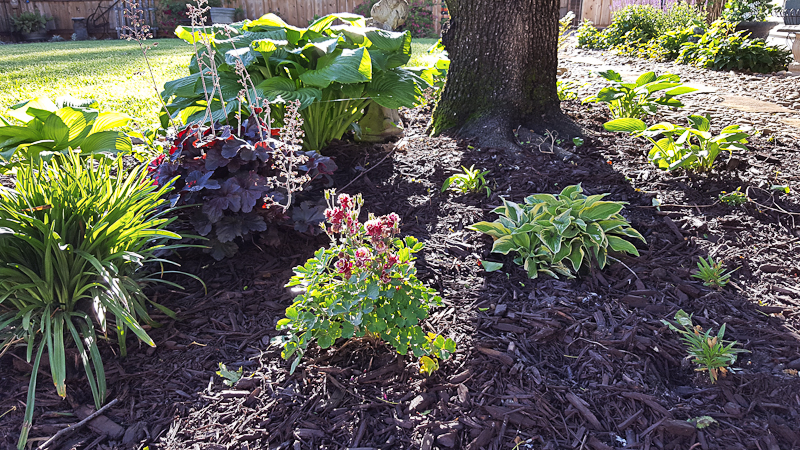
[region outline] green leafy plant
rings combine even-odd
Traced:
[[[10,16],[12,31],[23,33],[31,33],[45,30],[47,21],[53,19],[42,16],[38,10],[31,12],[29,11],[23,12],[16,16]]]
[[[658,123],[649,127],[641,120],[628,118],[624,119],[615,119],[604,124],[605,130],[628,132],[637,137],[643,137],[649,140],[653,145],[648,153],[648,160],[660,168],[666,170],[674,170],[678,168],[703,172],[710,170],[719,154],[724,151],[731,154],[735,151],[747,151],[748,129],[735,125],[729,125],[722,129],[719,135],[713,135],[710,130],[710,122],[708,118],[700,115],[692,115],[688,117],[690,127],[684,127],[665,122]]]
[[[675,62],[716,70],[738,70],[762,73],[769,73],[785,69],[792,58],[790,51],[777,47],[767,45],[763,39],[748,39],[749,31],[735,31],[736,24],[720,19],[711,24],[707,32],[696,42],[690,41],[682,44],[680,53]]]
[[[722,14],[722,18],[733,23],[737,23],[745,21],[752,21],[757,22],[764,21],[769,15],[778,10],[780,10],[780,6],[775,6],[768,0],[726,0]]]
[[[459,173],[449,177],[445,181],[442,188],[442,193],[449,189],[456,191],[463,194],[485,191],[488,198],[491,194],[491,190],[487,184],[485,177],[490,171],[482,171],[475,169],[474,164],[469,168],[462,166],[463,173]]]
[[[0,173],[4,173],[23,164],[37,163],[40,158],[48,160],[58,153],[67,153],[79,148],[81,155],[112,154],[131,151],[132,145],[131,139],[123,133],[112,129],[125,126],[130,120],[129,116],[114,112],[99,112],[97,101],[60,96],[54,104],[48,97],[40,97],[13,106],[7,111],[7,115],[25,124],[13,125],[11,121],[0,117]]]
[[[208,51],[198,52],[189,64],[190,75],[166,83],[162,95],[173,118],[189,123],[223,122],[232,125],[249,115],[254,108],[261,109],[264,105],[255,98],[271,101],[272,117],[283,117],[286,102],[299,101],[305,132],[304,149],[318,151],[334,139],[340,139],[363,115],[366,108],[373,102],[388,108],[411,107],[433,81],[434,71],[425,69],[416,71],[401,67],[409,61],[411,53],[411,36],[409,32],[392,32],[365,26],[364,17],[345,13],[322,17],[305,29],[289,25],[274,14],[268,14],[256,20],[222,27],[178,27],[175,35],[194,45],[207,46]],[[346,25],[331,26],[337,20],[345,21]],[[245,80],[239,75],[245,71],[249,73]],[[162,125],[166,126],[166,117],[162,117]]]
[[[704,332],[700,325],[693,326],[692,316],[680,309],[675,316],[675,320],[683,329],[677,327],[669,321],[662,320],[663,324],[668,326],[671,330],[679,333],[683,342],[687,345],[689,355],[699,367],[696,371],[708,371],[712,383],[716,382],[720,374],[724,376],[735,362],[738,354],[747,351],[743,349],[734,348],[737,342],[727,342],[723,340],[726,324],[722,325],[716,336],[711,335],[711,329]]]
[[[595,27],[591,21],[584,19],[579,25],[576,31],[577,45],[579,48],[594,49],[606,49],[610,46],[605,39],[605,38],[601,31]]]
[[[219,370],[215,373],[220,377],[224,378],[223,383],[227,386],[234,386],[242,377],[243,371],[243,367],[239,367],[239,369],[235,371],[233,370],[229,370],[224,363],[220,362],[218,364]]]
[[[698,272],[691,276],[702,280],[704,285],[717,288],[722,288],[728,284],[731,275],[736,269],[733,271],[726,271],[724,264],[720,261],[715,262],[710,255],[706,260],[701,257],[697,265]]]
[[[735,191],[729,192],[723,191],[719,194],[718,198],[720,202],[726,205],[731,206],[738,206],[747,203],[749,199],[746,194],[741,191],[741,187],[738,187]]]
[[[171,190],[170,184],[160,187],[153,186],[142,166],[126,173],[120,160],[82,158],[71,152],[58,156],[49,162],[23,165],[16,171],[16,189],[0,188],[0,342],[3,350],[21,340],[26,348],[27,361],[33,364],[19,449],[24,448],[32,422],[37,377],[43,353],[47,349],[51,374],[58,394],[66,397],[66,350],[69,339],[77,347],[97,408],[101,407],[106,395],[106,382],[92,316],[96,319],[101,330],[116,329],[121,356],[126,355],[126,338],[130,331],[147,345],[155,345],[140,324],[159,325],[150,319],[147,308],[151,305],[171,316],[171,311],[149,300],[142,291],[142,285],[158,282],[181,287],[153,276],[154,264],[174,264],[163,258],[163,252],[182,245],[165,246],[164,241],[181,239],[179,235],[165,229],[175,218],[164,218],[170,209],[164,195]]]
[[[576,90],[580,84],[574,81],[569,81],[557,80],[557,89],[558,97],[560,101],[572,100],[576,100],[578,97]]]
[[[369,216],[368,222],[362,223],[358,220],[363,202],[361,196],[351,197],[343,193],[337,198],[338,205],[334,204],[332,190],[325,193],[330,206],[325,213],[328,224],[324,229],[331,239],[331,247],[319,249],[305,264],[294,269],[295,275],[286,286],[296,286],[304,290],[286,311],[286,318],[278,320],[277,329],[287,331],[287,335],[274,338],[273,342],[283,347],[282,355],[284,359],[295,357],[290,369],[294,371],[310,343],[314,341],[323,349],[331,347],[337,339],[367,336],[385,341],[403,355],[410,351],[420,359],[421,370],[428,373],[438,367],[437,359],[447,359],[455,350],[455,341],[432,333],[425,334],[419,324],[427,316],[430,308],[441,304],[441,299],[434,290],[423,285],[417,278],[413,263],[415,254],[425,247],[412,236],[398,238],[400,218],[394,213],[379,217]]]
[[[374,5],[379,0],[368,0],[358,5],[354,8],[353,13],[366,17],[371,17],[371,10]]]
[[[537,278],[540,272],[556,278],[558,274],[571,278],[582,268],[596,263],[600,270],[606,266],[609,250],[638,255],[638,250],[625,238],[635,238],[644,242],[644,238],[619,214],[625,203],[601,200],[609,194],[585,196],[580,185],[565,187],[558,195],[538,194],[527,197],[522,205],[503,199],[503,205],[492,211],[500,216],[495,222],[479,222],[467,228],[490,235],[495,239],[491,252],[502,254],[516,253],[514,263],[523,266],[530,278]]]
[[[607,103],[613,118],[633,118],[640,119],[648,115],[656,114],[658,105],[673,107],[682,107],[683,103],[674,97],[696,91],[698,89],[682,85],[679,76],[671,74],[665,74],[658,76],[653,72],[647,72],[642,74],[632,83],[623,82],[621,75],[613,70],[608,70],[599,73],[602,77],[611,82],[611,86],[603,88],[594,96],[586,98],[583,102]]]

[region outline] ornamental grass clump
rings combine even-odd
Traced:
[[[155,187],[142,166],[126,174],[121,159],[93,158],[83,159],[70,151],[55,157],[49,162],[21,166],[16,174],[17,180],[15,189],[0,188],[0,347],[3,352],[18,345],[26,347],[26,359],[33,364],[19,449],[23,448],[32,425],[36,383],[43,354],[47,350],[51,375],[59,396],[66,397],[66,354],[71,340],[81,358],[97,409],[101,407],[106,395],[106,382],[95,330],[96,324],[105,335],[109,327],[116,332],[121,356],[126,355],[126,339],[130,331],[147,345],[155,345],[140,323],[158,326],[148,315],[148,306],[153,306],[171,316],[171,311],[149,300],[141,290],[144,285],[155,282],[177,285],[153,276],[154,271],[166,273],[154,264],[175,264],[163,258],[164,251],[181,245],[165,245],[165,241],[182,238],[165,228],[175,219],[164,218],[170,210],[165,194],[171,190],[171,183]]]
[[[291,372],[295,370],[309,344],[315,341],[323,349],[331,347],[338,338],[369,337],[385,341],[401,354],[411,351],[420,361],[421,372],[429,373],[437,369],[439,359],[447,359],[455,350],[455,341],[436,334],[423,332],[419,322],[427,318],[430,307],[441,305],[441,299],[434,290],[425,286],[416,276],[413,256],[425,246],[412,236],[399,239],[400,217],[394,213],[378,217],[370,214],[366,223],[358,221],[363,201],[361,196],[339,195],[335,202],[333,191],[326,191],[329,207],[325,212],[327,225],[322,226],[331,239],[331,247],[319,249],[305,264],[294,269],[295,275],[286,286],[304,290],[286,310],[286,318],[277,321],[277,329],[288,333],[272,341],[283,347],[282,355],[283,359],[295,358],[291,366]]]

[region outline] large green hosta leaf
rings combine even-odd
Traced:
[[[413,105],[417,98],[422,93],[418,85],[427,85],[424,81],[411,72],[401,69],[393,69],[391,70],[378,72],[367,86],[365,93],[366,96],[371,98],[380,105],[392,109],[397,109],[404,106]]]
[[[372,65],[370,55],[366,48],[359,48],[357,49],[344,49],[340,52],[326,55],[319,59],[316,70],[308,70],[300,75],[300,80],[307,85],[316,87],[325,88],[329,86],[334,82],[345,84],[349,84],[367,82],[372,79]]]
[[[256,86],[256,91],[260,97],[266,98],[271,102],[282,100],[286,102],[300,101],[301,105],[300,110],[304,109],[316,101],[322,99],[322,91],[315,88],[303,88],[297,89],[295,82],[289,79],[281,77],[273,77],[262,82]]]

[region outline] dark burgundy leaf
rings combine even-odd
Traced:
[[[206,170],[214,170],[220,167],[225,167],[230,161],[230,159],[223,157],[221,153],[221,149],[217,148],[212,148],[207,151],[205,161],[205,166]]]
[[[240,151],[240,149],[245,148],[250,146],[247,142],[241,139],[234,137],[226,140],[222,146],[221,151],[222,157],[230,159],[234,158]]]
[[[203,189],[215,190],[220,189],[219,181],[210,179],[214,172],[210,171],[204,173],[198,170],[194,170],[185,179],[186,184],[183,190],[193,192],[201,191]]]

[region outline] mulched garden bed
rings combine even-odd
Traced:
[[[396,211],[403,219],[403,233],[414,235],[428,245],[417,262],[420,278],[441,292],[445,304],[434,311],[424,326],[458,341],[458,352],[430,377],[420,375],[415,360],[397,355],[381,343],[362,340],[310,352],[292,376],[269,340],[276,335],[275,324],[294,297],[284,286],[297,266],[327,241],[325,237],[308,238],[286,230],[269,232],[234,259],[217,262],[199,253],[184,254],[184,269],[205,279],[209,292],[187,279],[187,291],[154,290],[155,300],[177,311],[180,321],[155,316],[164,326],[150,331],[157,348],[130,345],[127,359],[114,359],[112,344],[104,347],[110,398],[119,402],[104,414],[110,421],[67,434],[56,448],[245,449],[444,448],[485,449],[800,449],[800,335],[797,330],[800,319],[800,231],[794,222],[800,218],[800,150],[795,143],[755,138],[750,151],[729,163],[731,170],[703,175],[670,175],[659,172],[645,161],[645,143],[601,130],[607,114],[601,107],[564,103],[564,109],[589,131],[585,143],[566,161],[546,143],[512,154],[422,134],[428,112],[407,110],[408,137],[395,144],[364,146],[342,143],[332,149],[342,170],[334,181],[347,192],[364,194],[366,210],[380,214]],[[556,192],[579,181],[589,194],[611,192],[610,199],[630,202],[622,212],[647,239],[639,258],[627,258],[577,280],[530,279],[508,259],[489,254],[491,239],[464,228],[479,220],[492,220],[501,195],[517,201],[534,192]],[[737,340],[750,352],[740,355],[736,372],[711,385],[707,374],[694,371],[677,336],[661,323],[681,308],[695,315],[696,324],[716,329],[727,322],[727,338]],[[43,367],[32,436],[34,445],[79,420],[74,411],[93,402],[75,354],[65,402],[56,396]],[[0,358],[0,414],[17,407],[0,418],[0,448],[13,446],[20,428],[30,368],[15,351]],[[440,186],[460,165],[490,170],[492,196],[440,194]],[[691,277],[698,257],[710,254],[738,269],[725,291],[712,290]],[[718,194],[741,186],[756,203],[731,208],[716,202]],[[230,368],[243,367],[246,377],[231,388],[215,372],[220,361]],[[483,258],[507,263],[502,272],[484,273],[478,263]],[[700,431],[686,420],[707,415],[717,422]],[[771,184],[791,184],[793,193],[777,195]]]

